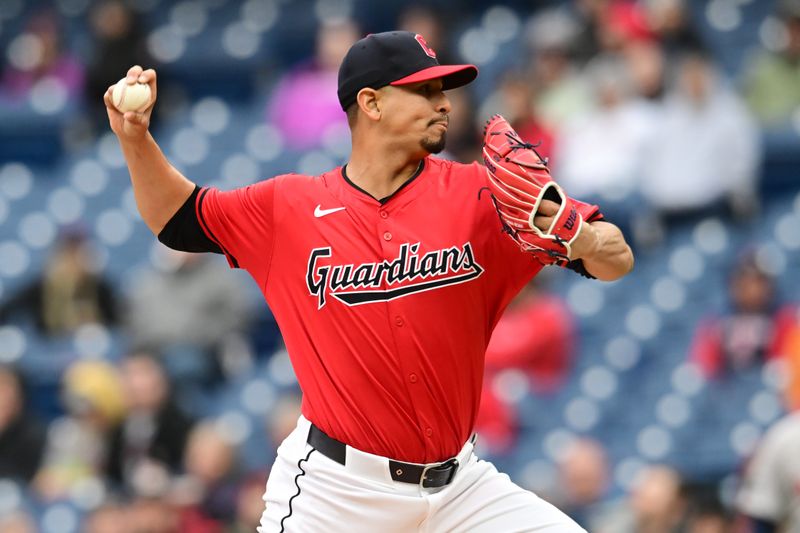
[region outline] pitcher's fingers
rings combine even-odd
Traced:
[[[137,79],[142,73],[143,70],[141,66],[135,65],[129,69],[126,76],[126,80],[128,84],[132,84],[136,83]]]
[[[555,215],[559,209],[559,204],[550,200],[544,199],[541,202],[537,213],[542,215],[549,216]]]
[[[133,124],[140,125],[147,125],[147,117],[145,113],[141,113],[130,111],[124,113],[123,118],[127,121]]]
[[[156,78],[156,74],[155,70],[151,68],[143,71],[138,77],[138,82],[142,83],[146,83],[155,82]]]
[[[534,225],[538,228],[543,231],[547,231],[550,227],[553,221],[553,217],[543,216],[539,215],[534,217]]]
[[[112,94],[113,90],[112,88],[109,88],[104,95],[103,99],[106,106],[116,111],[116,108],[113,103],[113,98]]]

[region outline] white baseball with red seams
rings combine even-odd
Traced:
[[[141,112],[145,110],[149,105],[151,101],[151,91],[148,84],[140,83],[128,84],[126,78],[122,78],[115,86],[112,93],[112,102],[117,109],[123,113],[130,111]]]

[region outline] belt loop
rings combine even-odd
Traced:
[[[307,439],[307,443],[327,457],[343,465],[346,465],[346,445],[338,440],[334,439],[326,434],[315,425],[311,424]]]

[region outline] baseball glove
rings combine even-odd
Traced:
[[[531,253],[544,265],[567,266],[571,260],[571,245],[579,235],[584,223],[601,217],[598,207],[569,198],[551,176],[545,159],[540,156],[532,144],[524,142],[502,116],[495,115],[487,122],[484,132],[483,156],[488,175],[488,182],[494,204],[504,229],[524,251]],[[560,206],[548,228],[542,230],[533,223],[543,199],[554,201]]]

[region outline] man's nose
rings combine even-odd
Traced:
[[[438,112],[444,115],[448,115],[451,111],[452,108],[449,99],[442,92],[442,96],[439,103],[437,107]]]

